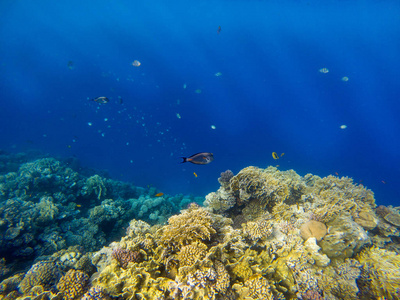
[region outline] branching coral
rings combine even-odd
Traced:
[[[250,221],[242,225],[245,236],[248,236],[253,242],[257,242],[258,240],[262,240],[266,239],[272,234],[273,230],[273,223],[270,219],[269,217],[262,217],[259,219],[254,221]]]
[[[285,200],[289,196],[290,192],[287,184],[279,180],[278,176],[276,176],[277,171],[272,169],[267,169],[265,170],[254,167],[247,167],[239,172],[239,173],[230,180],[230,188],[231,190],[239,200],[239,205],[247,202],[251,199],[254,198],[258,200],[261,207],[272,206],[277,202]]]
[[[209,241],[212,235],[216,233],[216,231],[213,227],[213,222],[211,214],[202,208],[195,204],[191,204],[189,208],[178,215],[170,217],[168,221],[168,225],[164,226],[158,233],[163,244],[177,247],[187,245],[194,241]]]
[[[363,266],[363,274],[367,279],[367,287],[372,295],[377,298],[383,298],[391,300],[398,299],[400,298],[400,255],[394,252],[383,249],[374,247],[364,250],[355,257]]]

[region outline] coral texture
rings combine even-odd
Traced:
[[[57,285],[57,289],[62,293],[63,299],[68,300],[80,299],[81,296],[86,292],[89,281],[89,277],[83,272],[71,269],[60,279]]]

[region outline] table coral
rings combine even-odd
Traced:
[[[71,269],[60,279],[57,285],[57,289],[62,293],[64,300],[70,300],[79,299],[86,291],[89,283],[89,279],[88,275],[80,271],[75,270]]]

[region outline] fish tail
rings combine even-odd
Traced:
[[[184,163],[188,161],[187,158],[188,157],[181,157],[182,159],[181,163]]]

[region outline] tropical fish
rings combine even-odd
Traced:
[[[91,99],[91,100],[100,104],[105,104],[109,102],[109,99],[106,97],[98,97],[94,99]]]
[[[221,31],[221,26],[218,26],[217,33],[219,34]]]
[[[199,153],[193,154],[192,156],[188,157],[180,157],[184,160],[180,163],[190,162],[196,164],[207,164],[213,161],[214,157],[213,158],[213,153],[205,152],[201,152]]]
[[[135,60],[132,62],[132,66],[139,67],[141,64],[141,62],[137,60]]]
[[[164,195],[164,193],[160,192],[155,195],[156,197],[160,197]]]
[[[276,152],[272,152],[272,156],[275,160],[278,159],[279,159],[279,157]]]
[[[194,171],[193,173],[196,178],[198,177],[198,176]]]

